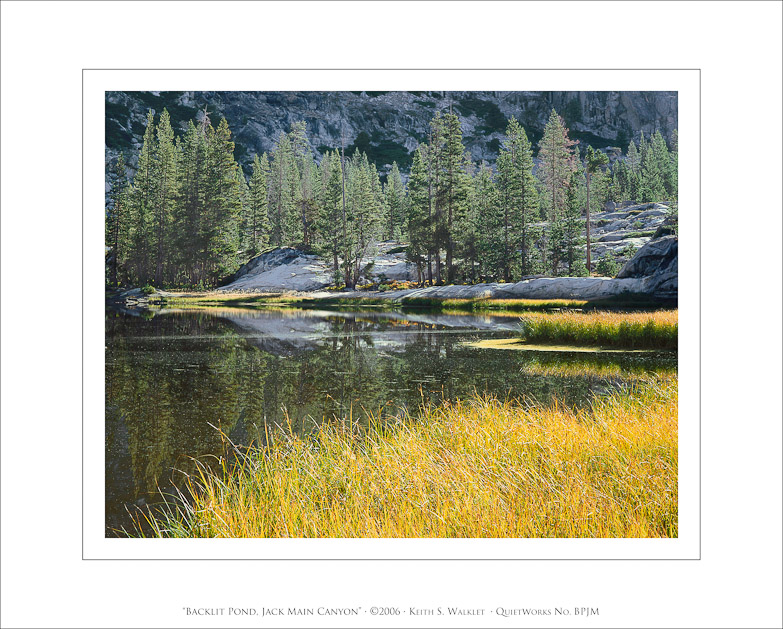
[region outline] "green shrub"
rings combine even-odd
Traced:
[[[628,259],[633,258],[636,254],[638,250],[637,247],[632,244],[628,244],[622,249],[621,254],[624,257]]]
[[[597,262],[596,269],[599,274],[603,276],[614,277],[619,270],[619,266],[610,253],[607,253]]]
[[[152,294],[156,292],[156,290],[153,286],[148,284],[144,286],[140,289],[142,293],[147,295]]]
[[[571,272],[571,276],[576,277],[585,277],[589,275],[585,262],[580,262],[582,263],[577,263],[572,266]]]
[[[628,239],[632,238],[651,237],[655,234],[656,230],[646,230],[644,231],[630,231],[624,234],[624,238]]]

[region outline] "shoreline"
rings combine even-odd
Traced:
[[[158,291],[145,295],[138,289],[106,293],[107,307],[136,311],[150,311],[162,306],[199,307],[203,308],[226,306],[242,308],[323,308],[327,309],[356,308],[470,312],[553,311],[565,309],[651,310],[677,308],[677,300],[656,298],[644,293],[622,293],[597,299],[561,298],[520,298],[507,293],[489,296],[476,289],[473,296],[452,298],[451,293],[464,294],[463,289],[474,289],[485,286],[446,285],[393,291],[330,291],[326,290],[306,292],[264,291],[245,292],[235,291]]]

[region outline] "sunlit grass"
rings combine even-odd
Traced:
[[[678,310],[669,310],[646,313],[592,312],[563,312],[543,315],[531,314],[521,318],[521,335],[526,343],[541,344],[568,344],[604,347],[619,347],[633,349],[676,349],[678,334]]]
[[[216,473],[203,466],[184,491],[185,500],[174,502],[149,522],[154,535],[167,537],[676,537],[678,532],[677,473],[678,466],[677,381],[673,375],[639,380],[627,390],[596,399],[589,408],[570,409],[556,403],[542,409],[517,401],[482,398],[421,409],[420,417],[401,417],[391,425],[376,423],[360,431],[355,423],[325,423],[305,438],[284,429],[268,435],[267,445],[250,450],[231,466],[224,459]]]

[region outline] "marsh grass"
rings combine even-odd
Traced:
[[[678,310],[667,310],[647,313],[593,312],[564,312],[541,315],[527,315],[521,319],[521,335],[526,343],[592,346],[603,347],[637,349],[676,349],[678,336]]]
[[[676,377],[659,376],[637,382],[582,409],[569,409],[558,403],[540,409],[524,402],[483,398],[422,408],[418,417],[401,416],[391,423],[374,422],[362,430],[352,421],[322,424],[305,438],[285,429],[268,433],[266,445],[238,453],[236,463],[228,464],[224,458],[216,469],[202,465],[183,490],[182,500],[172,501],[156,516],[147,515],[152,534],[161,537],[278,537],[375,538],[398,537],[676,537],[678,533],[677,479],[678,457]]]

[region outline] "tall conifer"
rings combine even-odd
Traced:
[[[269,167],[267,155],[263,153],[260,159],[258,155],[254,157],[249,187],[249,192],[246,216],[246,236],[249,256],[253,256],[267,245],[269,232],[269,223],[267,214],[268,206],[267,173]]]
[[[588,273],[591,272],[590,229],[591,227],[590,223],[591,201],[590,193],[591,189],[591,181],[594,175],[599,175],[601,171],[601,167],[609,163],[608,157],[603,153],[599,151],[595,151],[592,146],[588,146],[585,157],[585,162],[584,167],[586,186],[586,265]],[[571,187],[576,188],[576,179],[572,180]],[[571,261],[569,261],[569,271],[571,266]]]
[[[385,237],[388,241],[402,238],[402,233],[404,229],[405,217],[405,187],[396,161],[394,161],[384,189],[385,207],[387,212]]]
[[[154,249],[155,269],[154,282],[156,286],[161,286],[164,281],[164,268],[168,262],[169,248],[172,238],[172,223],[179,197],[179,161],[168,111],[164,108],[157,129],[157,139],[155,155],[155,170],[154,185],[155,191],[152,199],[154,231]]]
[[[414,153],[410,176],[408,181],[407,228],[409,243],[406,255],[409,261],[417,267],[419,284],[423,286],[425,279],[425,266],[428,251],[429,229],[430,197],[428,175],[424,146],[420,145]]]
[[[117,286],[120,274],[124,267],[125,260],[127,256],[129,221],[129,191],[124,156],[120,153],[115,168],[111,186],[110,203],[106,216],[106,228],[105,239],[110,258],[108,282],[112,286]]]

